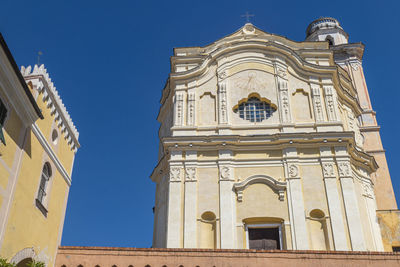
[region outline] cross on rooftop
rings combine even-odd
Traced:
[[[249,22],[250,21],[250,17],[254,17],[256,15],[252,14],[248,14],[250,13],[247,11],[246,10],[246,14],[240,16],[242,17],[246,17],[246,22]]]

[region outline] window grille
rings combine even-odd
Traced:
[[[237,113],[239,113],[239,117],[243,119],[248,120],[252,122],[260,122],[272,116],[272,113],[277,110],[274,108],[269,104],[265,102],[260,100],[256,97],[250,97],[247,102],[240,104],[236,110],[233,110]]]

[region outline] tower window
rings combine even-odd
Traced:
[[[234,112],[239,113],[239,117],[246,120],[253,122],[260,122],[267,118],[271,117],[273,112],[276,111],[276,108],[272,107],[268,102],[262,101],[256,97],[250,97],[246,102],[242,103],[235,109],[234,108]]]
[[[38,194],[36,200],[36,202],[37,206],[42,213],[46,216],[47,215],[47,211],[44,205],[44,203],[47,193],[47,186],[49,181],[52,174],[50,163],[46,162],[43,168],[39,186]]]
[[[325,40],[328,41],[329,45],[329,46],[333,46],[334,45],[334,41],[333,37],[329,35],[330,36],[327,36]]]

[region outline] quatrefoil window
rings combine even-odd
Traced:
[[[249,98],[244,99],[238,102],[240,103],[234,107],[233,112],[238,113],[240,118],[247,120],[251,122],[260,122],[272,116],[272,115],[276,110],[276,106],[263,99],[260,99],[260,97],[250,95]]]

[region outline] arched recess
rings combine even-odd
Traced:
[[[25,248],[16,253],[16,255],[12,258],[10,262],[18,265],[22,262],[26,260],[32,261],[33,258],[34,260],[36,255],[33,247],[29,247],[31,248]]]
[[[284,200],[284,192],[286,189],[286,182],[284,182],[278,181],[271,177],[264,175],[255,175],[249,177],[243,181],[239,183],[234,183],[233,188],[237,194],[237,198],[238,202],[241,202],[243,198],[243,191],[249,186],[257,183],[264,184],[272,188],[278,194],[280,202]]]
[[[212,125],[216,124],[216,96],[214,95],[210,92],[206,92],[200,96],[199,105],[199,112],[198,114],[199,124],[203,126],[208,125]]]
[[[296,89],[296,91],[292,94],[293,112],[296,122],[310,122],[312,119],[312,111],[310,102],[309,93],[300,88],[301,89]]]
[[[213,212],[209,211],[207,211],[202,214],[200,219],[198,220],[200,225],[200,236],[199,234],[200,240],[200,248],[207,248],[212,249],[216,248],[216,216]]]
[[[308,221],[308,225],[312,249],[317,250],[330,250],[330,246],[329,241],[326,218],[325,214],[322,210],[318,209],[314,209],[309,213],[309,217],[307,217]]]

